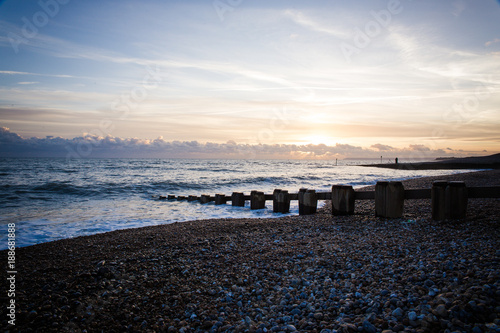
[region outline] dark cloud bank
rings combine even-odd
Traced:
[[[366,148],[345,144],[338,144],[331,146],[320,144],[295,145],[291,144],[239,144],[232,141],[225,143],[201,143],[197,141],[166,141],[161,137],[153,140],[145,139],[111,137],[113,136],[101,137],[88,134],[70,139],[49,136],[45,138],[24,138],[5,127],[0,127],[0,157],[52,157],[75,158],[219,158],[251,159],[256,158],[267,159],[271,158],[280,159],[313,159],[358,158],[378,158],[382,155],[388,158],[392,157],[409,158],[431,158],[439,156],[450,156],[451,151],[447,152],[441,149],[433,150],[423,145],[415,144],[403,149],[399,149],[389,146],[377,143]]]

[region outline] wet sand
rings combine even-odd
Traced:
[[[16,305],[17,311],[15,331],[26,332],[269,332],[451,332],[455,331],[484,332],[499,330],[500,324],[500,199],[469,199],[468,218],[458,221],[435,222],[431,220],[430,200],[406,200],[403,219],[382,219],[374,217],[374,201],[357,201],[354,216],[333,217],[328,204],[318,214],[310,216],[287,216],[271,219],[226,219],[187,222],[113,232],[58,241],[17,249]],[[464,180],[468,186],[485,186],[500,185],[500,170],[415,179],[404,182],[405,188],[429,188],[435,179]],[[6,279],[2,279],[2,290],[8,290]],[[1,251],[0,255],[5,262],[8,253]]]

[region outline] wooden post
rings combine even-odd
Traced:
[[[352,186],[342,185],[332,185],[332,215],[350,215],[354,214],[355,200],[355,194],[354,190]]]
[[[224,194],[216,194],[215,197],[215,205],[222,205],[227,203],[226,198]]]
[[[169,200],[174,200],[175,199],[175,195],[168,195],[167,198]]]
[[[191,202],[198,200],[200,199],[196,196],[194,195],[189,195],[188,197],[188,201]]]
[[[385,181],[379,181],[376,183],[375,190],[375,216],[380,217],[385,217],[386,215],[386,197],[387,187],[389,182]]]
[[[250,199],[251,203],[251,209],[253,210],[260,209],[264,209],[265,207],[265,196],[263,192],[255,191],[251,191]]]
[[[440,221],[447,219],[446,208],[446,197],[445,195],[448,182],[443,180],[437,180],[439,181],[434,181],[431,190],[431,196],[432,218],[433,220]]]
[[[298,195],[299,211],[299,215],[305,215],[304,212],[304,203],[303,205],[304,199],[304,194],[305,194],[307,190],[306,188],[303,188],[299,189]]]
[[[467,189],[465,183],[462,181],[450,181],[446,189],[446,208],[447,217],[451,219],[462,219],[466,217],[467,204],[468,202]]]
[[[244,194],[239,192],[233,192],[231,197],[232,205],[233,206],[244,207],[245,205],[245,203]]]
[[[206,204],[210,202],[211,200],[210,201],[210,196],[205,194],[202,194],[200,198],[200,203],[202,204]]]
[[[186,200],[186,197],[184,196],[177,196],[177,200],[179,201]]]
[[[378,181],[375,187],[375,215],[379,217],[392,218],[397,218],[402,217],[403,213],[404,205],[404,188],[401,182],[397,181],[393,181],[389,182],[385,181]]]
[[[315,214],[317,209],[317,198],[316,191],[314,190],[307,190],[303,193],[302,198],[302,213],[299,212],[300,215],[308,215]],[[299,199],[300,201],[300,197],[299,195]],[[300,206],[300,202],[299,200],[299,204]]]
[[[386,218],[399,218],[403,216],[404,206],[404,187],[401,181],[391,181],[388,185],[386,194],[387,196],[386,201],[387,205],[386,208]]]
[[[282,190],[278,193],[277,200],[277,212],[282,213],[288,213],[290,210],[290,196],[287,190]]]
[[[281,189],[275,189],[273,192],[273,212],[275,213],[279,212],[278,205],[278,198],[279,194],[281,191]]]

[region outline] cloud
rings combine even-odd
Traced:
[[[55,157],[78,158],[128,157],[135,158],[210,158],[251,159],[309,159],[378,158],[381,151],[390,152],[394,156],[410,158],[431,158],[439,156],[446,156],[446,151],[439,149],[433,150],[424,145],[414,144],[406,148],[400,149],[381,144],[374,144],[370,148],[338,143],[334,145],[316,144],[297,145],[293,144],[239,144],[233,141],[222,143],[190,141],[166,141],[162,136],[155,139],[126,138],[114,137],[110,135],[102,136],[86,133],[81,136],[70,139],[50,136],[43,138],[24,138],[5,127],[0,127],[0,155],[7,157]]]
[[[291,19],[295,23],[309,29],[314,31],[323,33],[342,39],[350,38],[352,33],[339,29],[324,25],[319,24],[316,19],[309,17],[299,11],[290,9],[285,11],[285,15]]]
[[[56,75],[44,74],[28,72],[12,71],[0,71],[0,74],[9,75],[22,75],[41,76],[46,77],[65,78],[73,78],[73,76],[67,75]]]
[[[6,144],[19,143],[23,142],[23,138],[17,134],[15,133],[10,132],[9,128],[4,127],[0,127],[0,145]]]
[[[488,47],[496,43],[499,43],[500,42],[500,38],[496,38],[490,41],[488,41],[484,44],[487,48]]]
[[[375,149],[379,151],[391,151],[395,149],[391,146],[385,145],[378,143],[379,144],[375,144],[371,146],[370,147],[370,148]]]
[[[430,151],[430,148],[427,147],[423,145],[417,144],[412,144],[410,145],[409,146],[409,150],[412,151]]]

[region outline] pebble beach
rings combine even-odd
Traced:
[[[466,219],[455,221],[432,221],[430,200],[406,200],[403,219],[383,219],[375,217],[373,200],[357,201],[354,216],[331,216],[331,206],[327,203],[317,214],[308,216],[287,216],[269,219],[234,219],[204,220],[125,230],[63,240],[16,249],[16,326],[11,326],[3,319],[4,330],[15,332],[370,332],[500,332],[500,199],[469,199]],[[500,186],[500,169],[437,177],[422,178],[404,181],[405,189],[430,188],[435,179],[464,180],[467,186]],[[6,278],[1,280],[3,290],[8,290]],[[6,261],[8,251],[1,251],[2,260]]]

